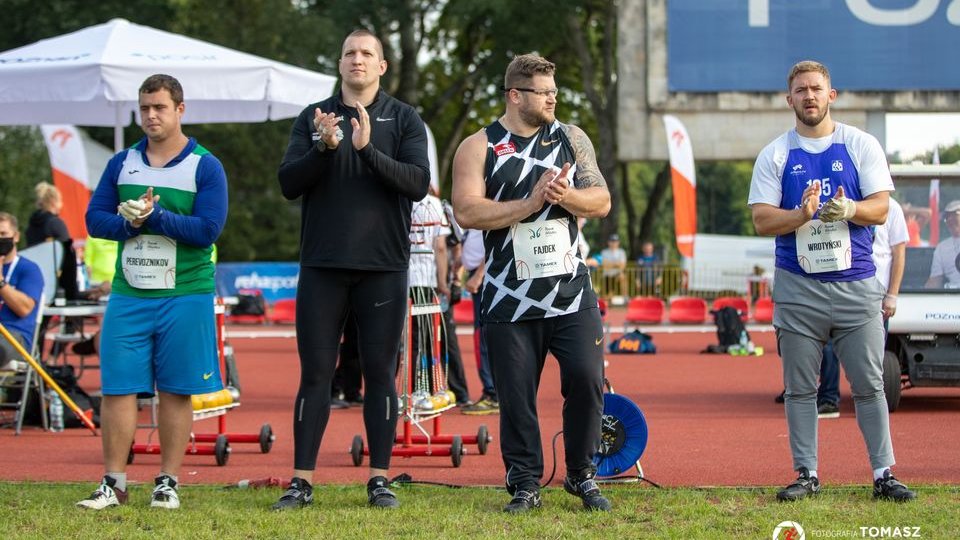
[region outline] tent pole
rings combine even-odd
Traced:
[[[123,147],[123,132],[122,111],[121,113],[122,106],[121,102],[115,105],[114,143],[114,149],[115,153],[119,153]]]

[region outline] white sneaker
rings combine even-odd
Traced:
[[[127,492],[113,487],[115,483],[114,479],[105,476],[96,490],[87,498],[76,503],[78,507],[95,510],[101,510],[105,508],[122,505],[126,503],[127,499]]]
[[[151,507],[155,508],[176,509],[180,507],[179,496],[176,489],[177,483],[174,479],[166,475],[162,475],[155,478],[155,482],[156,486],[152,494]]]

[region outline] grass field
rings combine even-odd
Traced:
[[[85,497],[95,487],[91,484],[0,483],[0,538],[161,538],[227,539],[232,538],[315,538],[346,539],[413,538],[425,540],[511,538],[606,538],[615,539],[660,538],[694,539],[701,538],[770,538],[781,521],[799,522],[808,538],[909,538],[919,532],[922,538],[956,538],[960,532],[960,486],[919,486],[917,502],[906,504],[873,501],[868,486],[825,487],[820,497],[795,503],[776,504],[773,489],[658,489],[645,485],[628,484],[605,486],[605,492],[614,503],[614,511],[606,514],[582,512],[579,500],[554,487],[543,491],[544,508],[516,517],[500,512],[508,498],[504,490],[474,487],[458,489],[410,484],[395,489],[403,507],[392,512],[367,508],[363,486],[317,486],[313,506],[297,512],[275,513],[269,509],[282,492],[278,489],[228,490],[212,486],[186,486],[181,490],[182,508],[176,511],[153,510],[147,506],[152,485],[131,485],[129,505],[98,512],[76,509],[73,502]]]

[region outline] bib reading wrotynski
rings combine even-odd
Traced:
[[[848,270],[851,266],[852,256],[850,235],[848,223],[844,221],[826,223],[816,219],[808,222],[799,228],[796,232],[796,246],[798,262],[803,270],[808,273],[819,273]]]

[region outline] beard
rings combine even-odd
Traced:
[[[519,111],[519,118],[527,125],[535,127],[539,127],[553,123],[555,119],[555,115],[544,111],[536,111],[531,109],[521,108]]]
[[[795,113],[798,120],[807,126],[814,127],[820,124],[824,119],[829,110],[829,106],[824,107],[820,113],[813,116],[807,116],[802,105],[799,109],[795,109]]]

